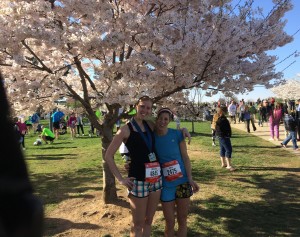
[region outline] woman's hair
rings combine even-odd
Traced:
[[[140,103],[138,102],[150,101],[153,105],[153,100],[148,96],[144,96],[140,97],[135,105],[138,105]]]
[[[173,112],[168,108],[162,108],[158,111],[157,116],[157,117],[161,116],[159,115],[163,113],[168,113],[171,121],[172,119],[173,121],[174,116]]]

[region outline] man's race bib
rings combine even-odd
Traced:
[[[161,170],[160,166],[158,162],[155,162],[151,163],[146,163],[145,166],[145,181],[148,182],[153,183],[157,182],[160,178],[161,174]]]
[[[169,181],[173,181],[181,177],[183,177],[180,166],[177,160],[172,160],[174,161],[167,162],[162,165],[163,174],[166,180]]]

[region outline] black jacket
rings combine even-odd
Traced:
[[[216,123],[216,136],[221,137],[231,137],[231,127],[229,122],[227,118],[225,118],[227,117],[223,115],[220,117],[219,118]]]

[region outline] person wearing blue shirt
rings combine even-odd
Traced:
[[[51,115],[54,130],[55,134],[55,138],[58,139],[60,126],[60,121],[64,116],[65,114],[61,111],[57,110],[59,111],[56,111],[56,112],[52,114],[52,117]]]
[[[162,178],[163,188],[161,192],[161,196],[162,206],[166,224],[165,227],[165,236],[175,236],[175,216],[177,216],[178,227],[177,236],[187,236],[187,219],[190,202],[190,197],[200,189],[197,183],[193,181],[191,171],[191,165],[187,150],[186,144],[181,130],[177,130],[168,128],[169,123],[173,117],[173,113],[169,108],[164,108],[158,111],[155,129],[155,150],[158,156],[159,163],[161,164],[162,170]],[[177,215],[174,215],[176,211]]]

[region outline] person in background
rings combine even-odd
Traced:
[[[263,102],[259,112],[261,116],[261,127],[263,127],[263,123],[265,122],[266,124],[268,121],[268,115],[271,110],[272,110],[270,106],[269,107],[269,102],[267,100],[263,100]]]
[[[215,114],[213,116],[211,124],[212,134],[212,146],[216,146],[215,139],[216,141],[216,123],[218,119],[220,116],[220,114],[218,112],[220,108],[218,107],[216,110]]]
[[[243,98],[240,102],[239,107],[240,114],[239,119],[239,123],[242,122],[244,122],[244,116],[245,104]]]
[[[157,116],[155,130],[155,149],[159,158],[159,162],[162,168],[162,181],[163,187],[160,198],[162,203],[162,207],[166,223],[165,228],[165,237],[171,237],[175,236],[175,218],[177,218],[178,226],[178,231],[176,236],[184,237],[187,236],[187,219],[190,202],[190,198],[194,193],[199,191],[199,187],[197,183],[193,181],[191,163],[188,155],[185,141],[182,133],[180,130],[167,128],[174,115],[171,110],[167,108],[163,108],[158,111]]]
[[[82,115],[77,113],[76,116],[77,122],[76,120],[77,132],[77,136],[81,135],[80,134],[79,130],[81,129],[82,136],[84,136],[83,120]]]
[[[248,109],[250,113],[250,121],[254,132],[255,130],[256,132],[255,120],[255,116],[257,112],[256,108],[253,102],[251,102],[249,103],[249,107]]]
[[[26,121],[25,119],[25,122],[23,123],[25,123],[27,128],[27,132],[25,133],[30,134],[30,130],[31,130],[33,126],[31,121],[31,117],[30,115]]]
[[[221,166],[229,170],[229,171],[233,171],[235,170],[232,165],[231,160],[232,153],[231,136],[232,132],[231,131],[231,127],[229,122],[225,115],[226,115],[227,109],[226,107],[222,107],[217,110],[217,112],[219,116],[218,120],[216,122],[216,136],[219,138],[220,150]]]
[[[52,144],[55,138],[55,137],[54,133],[48,128],[42,126],[44,125],[41,125],[42,133],[38,136],[41,137],[46,144],[48,144],[48,141]]]
[[[174,120],[176,124],[176,129],[178,129],[179,131],[180,127],[180,117],[178,115],[174,114]]]
[[[63,112],[58,110],[59,111],[57,111],[51,115],[53,127],[55,135],[55,138],[58,139],[59,135],[60,124],[60,120],[66,115]]]
[[[32,127],[35,135],[37,128],[37,127],[40,121],[40,117],[39,117],[38,113],[34,113],[31,117],[31,118]]]
[[[269,112],[269,118],[270,134],[271,138],[268,140],[279,140],[279,128],[280,122],[283,116],[282,113],[281,103],[277,102],[278,103],[275,103],[273,111],[272,108]]]
[[[234,122],[235,125],[236,123],[236,114],[237,108],[236,104],[234,100],[233,99],[228,107],[228,111],[230,118],[230,122]]]
[[[297,143],[297,125],[295,119],[290,115],[289,115],[287,110],[284,110],[284,119],[283,117],[285,129],[288,133],[288,135],[281,144],[282,147],[286,148],[286,147],[290,140],[292,140],[293,145],[293,149],[295,150],[299,150]]]
[[[298,136],[297,140],[300,141],[300,99],[298,99],[297,102],[297,106],[295,108],[295,115],[297,127],[297,132]]]
[[[23,150],[26,150],[25,145],[25,136],[28,130],[23,118],[18,118],[18,122],[17,120],[16,124],[18,127],[21,138],[20,141],[21,139],[21,144],[23,148]]]
[[[250,133],[250,117],[251,117],[248,105],[245,105],[244,116],[244,120],[247,130],[248,133]]]
[[[75,136],[76,132],[75,130],[76,126],[77,119],[74,112],[72,112],[67,122],[67,126],[70,128],[71,138],[73,140]]]

